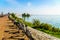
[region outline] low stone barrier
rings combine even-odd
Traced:
[[[28,27],[28,31],[29,30],[31,34],[34,39],[35,40],[60,40],[60,39],[56,38],[45,33],[37,30],[30,27]]]

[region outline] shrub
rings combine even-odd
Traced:
[[[37,28],[38,27],[40,26],[40,21],[36,19],[33,19],[33,26]]]
[[[40,26],[40,28],[42,28],[46,30],[51,30],[52,29],[52,25],[46,23],[42,23]]]

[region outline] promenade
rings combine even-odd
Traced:
[[[21,28],[19,31],[17,26],[13,24],[11,20],[9,20],[8,16],[3,16],[5,17],[0,17],[0,40],[29,40],[29,39]]]

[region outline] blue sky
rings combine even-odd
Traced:
[[[35,14],[40,15],[60,15],[60,0],[0,0],[0,12],[5,12],[3,13],[12,12],[19,14],[23,13],[25,13],[23,12],[32,14],[37,15]]]

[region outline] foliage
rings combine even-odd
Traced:
[[[15,14],[13,13],[11,13],[11,16],[15,18]]]
[[[31,15],[27,13],[27,18],[31,17],[29,16]]]
[[[25,12],[23,15],[22,13],[22,17],[24,20],[25,21],[26,16]]]
[[[34,27],[39,27],[40,25],[40,21],[36,19],[33,19],[33,23]]]
[[[53,27],[51,24],[45,23],[40,23],[40,21],[36,19],[33,20],[33,25],[34,27],[32,28],[38,28],[51,31],[54,32],[60,32],[60,29],[58,28]]]
[[[42,28],[46,30],[52,30],[52,25],[45,23],[41,23],[40,28]]]
[[[33,24],[30,22],[25,21],[24,24],[28,26],[33,27]]]
[[[30,17],[30,14],[26,13],[28,14],[24,13],[23,12],[22,17],[24,20],[25,22],[25,19]]]
[[[55,32],[59,32],[60,31],[59,28],[52,27],[52,31]]]
[[[60,29],[52,26],[51,24],[45,23],[40,23],[40,21],[35,19],[33,21],[33,26],[35,27],[32,27],[36,29],[44,32],[54,36],[60,38]]]

